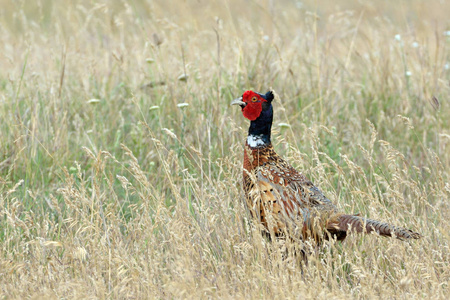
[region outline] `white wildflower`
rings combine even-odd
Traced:
[[[176,107],[183,108],[189,106],[189,104],[187,103],[180,103],[176,105],[178,106]]]
[[[286,123],[279,123],[278,126],[282,128],[289,128],[292,126],[290,124]]]
[[[184,81],[183,82],[187,81],[187,80],[189,76],[186,74],[181,74],[180,77],[179,75],[177,79],[180,81]]]

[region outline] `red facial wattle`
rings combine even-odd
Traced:
[[[252,121],[256,120],[260,115],[262,111],[262,102],[267,102],[266,100],[259,95],[251,91],[246,91],[243,95],[242,99],[246,104],[242,111],[244,116],[248,119]]]
[[[243,116],[252,121],[257,119],[261,113],[262,109],[262,105],[261,102],[259,103],[253,103],[247,104],[243,110]]]

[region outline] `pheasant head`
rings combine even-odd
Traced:
[[[245,92],[241,97],[232,101],[231,105],[239,105],[245,118],[249,119],[251,121],[247,140],[248,145],[253,148],[266,146],[270,144],[270,138],[273,115],[272,100],[274,99],[274,95],[272,91],[267,92],[266,94],[261,94],[250,90]]]

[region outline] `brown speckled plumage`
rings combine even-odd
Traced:
[[[287,233],[291,236],[296,232],[300,239],[313,238],[317,240],[329,237],[324,233],[328,233],[340,240],[345,238],[350,227],[357,232],[376,232],[383,236],[389,236],[393,234],[399,239],[419,238],[419,234],[407,229],[397,227],[377,221],[363,218],[357,215],[349,215],[340,213],[337,207],[310,181],[302,174],[297,171],[276,153],[271,144],[266,147],[260,148],[252,148],[246,145],[244,149],[244,170],[243,175],[244,189],[247,201],[247,205],[253,217],[259,217],[266,229],[277,235]],[[274,220],[269,225],[268,214]]]

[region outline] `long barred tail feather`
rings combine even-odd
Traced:
[[[403,228],[391,225],[387,223],[361,217],[357,215],[348,215],[344,214],[339,216],[332,226],[333,231],[347,232],[351,229],[359,233],[366,232],[366,233],[375,232],[382,236],[394,236],[397,238],[402,240],[407,239],[419,239],[421,235],[408,229]]]

